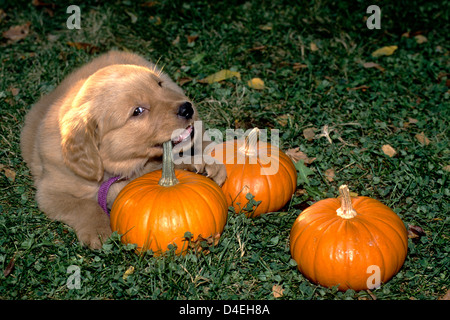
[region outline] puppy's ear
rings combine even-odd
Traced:
[[[63,116],[60,122],[61,141],[62,153],[65,164],[76,174],[90,181],[100,181],[103,176],[103,166],[98,149],[97,123],[94,119],[94,116],[90,114],[88,106],[82,105],[83,106],[71,110]]]

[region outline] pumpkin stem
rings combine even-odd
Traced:
[[[175,175],[173,159],[172,150],[172,141],[168,141],[164,143],[163,144],[163,159],[162,176],[160,180],[159,181],[159,185],[166,187],[172,186],[178,184],[179,182]]]
[[[354,218],[357,214],[352,205],[349,189],[347,185],[343,185],[339,187],[339,191],[341,198],[341,206],[340,208],[336,210],[337,215],[345,219],[349,219]]]
[[[258,137],[260,130],[256,127],[250,131],[249,135],[245,137],[245,141],[243,146],[239,149],[239,151],[247,155],[252,156],[256,155],[257,151],[257,143]]]

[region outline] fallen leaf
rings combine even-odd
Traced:
[[[215,82],[219,82],[233,77],[237,77],[240,81],[241,77],[239,72],[224,69],[211,75],[198,81],[198,82],[211,84]]]
[[[408,238],[414,239],[419,238],[426,235],[425,231],[419,226],[412,225],[408,225]]]
[[[291,115],[287,114],[283,114],[283,115],[276,117],[276,119],[275,119],[281,126],[285,127],[288,123],[288,122],[291,118]]]
[[[264,81],[262,79],[258,78],[254,78],[248,81],[248,86],[254,89],[261,90],[265,88]]]
[[[273,26],[272,28],[272,25],[268,24],[269,25],[263,25],[259,26],[259,29],[264,31],[268,31],[272,30]]]
[[[13,270],[15,265],[15,257],[14,257],[12,258],[11,258],[8,264],[4,270],[3,273],[6,278]]]
[[[386,46],[376,50],[371,54],[372,56],[373,57],[388,56],[393,54],[398,48],[398,47],[394,45],[395,46]]]
[[[9,90],[13,96],[17,96],[20,91],[20,89],[13,87],[12,86]]]
[[[68,45],[75,48],[79,50],[84,50],[90,54],[92,54],[100,51],[100,48],[91,44],[82,42],[67,42]]]
[[[312,43],[311,41],[310,46],[311,51],[312,51],[314,52],[319,50],[319,49],[315,43],[313,41]]]
[[[330,182],[334,181],[335,173],[334,169],[330,168],[325,171],[325,176],[329,182]]]
[[[294,63],[293,65],[293,69],[296,70],[305,69],[303,68],[307,68],[309,67],[305,64],[299,63]]]
[[[315,138],[315,132],[316,128],[307,128],[303,130],[303,136],[304,136],[306,140],[311,141]]]
[[[8,30],[3,32],[3,37],[11,41],[12,42],[16,42],[25,38],[26,38],[29,33],[29,28],[32,22],[28,22],[24,24],[23,25],[13,26],[9,29]]]
[[[430,140],[425,136],[424,132],[422,132],[420,133],[415,135],[415,138],[423,145],[428,145],[430,144]]]
[[[13,182],[15,181],[16,173],[16,172],[7,168],[5,168],[4,171],[5,176],[11,181]]]
[[[259,45],[261,46],[256,46],[252,48],[251,48],[247,51],[261,51],[266,49],[268,47],[265,45]]]
[[[295,147],[297,148],[291,148],[289,149],[285,152],[287,156],[291,158],[295,163],[302,159],[305,164],[311,164],[315,159],[316,161],[316,157],[312,158],[309,158],[304,152],[300,151],[299,147]]]
[[[410,124],[414,124],[418,123],[418,120],[410,117],[408,117],[408,121]]]
[[[365,91],[370,88],[370,87],[366,85],[362,85],[357,87],[351,88],[347,88],[347,91],[351,91],[360,90]]]
[[[187,83],[193,80],[192,78],[186,77],[182,77],[177,80],[177,81],[180,86],[182,86]]]
[[[127,10],[125,10],[125,12],[131,19],[131,23],[134,24],[137,22],[138,18],[135,14]]]
[[[363,64],[364,68],[376,68],[381,71],[384,72],[385,70],[386,69],[382,67],[378,64],[374,62],[367,62]]]
[[[135,269],[134,266],[130,266],[125,272],[122,278],[124,279],[122,280],[126,280],[127,279],[129,275],[133,274]]]
[[[140,5],[140,6],[145,7],[152,7],[156,5],[157,4],[159,3],[156,1],[149,1],[141,4]]]
[[[272,291],[273,295],[275,298],[279,298],[283,296],[284,289],[283,289],[281,285],[275,284],[274,286],[273,284]]]
[[[190,36],[186,36],[188,41],[188,43],[192,43],[196,41],[199,37],[198,35],[188,35]]]
[[[383,153],[389,156],[390,157],[394,157],[396,154],[397,153],[395,149],[391,146],[387,144],[388,145],[383,145],[382,148]]]
[[[450,172],[450,165],[447,165],[443,167],[444,171]]]
[[[413,37],[415,38],[415,39],[418,44],[420,44],[424,43],[428,41],[426,37],[420,34]]]

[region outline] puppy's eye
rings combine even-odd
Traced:
[[[132,116],[137,117],[135,116],[140,116],[143,112],[144,114],[145,108],[141,107],[136,107],[133,112]]]

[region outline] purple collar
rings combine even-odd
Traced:
[[[99,189],[98,194],[98,203],[106,214],[109,216],[109,211],[107,207],[107,194],[110,187],[110,186],[121,178],[120,176],[115,176],[117,177],[113,177],[106,181],[102,183]]]

